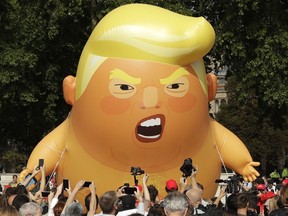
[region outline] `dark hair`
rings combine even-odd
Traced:
[[[89,211],[90,209],[90,203],[91,197],[91,193],[89,193],[85,198],[84,202],[85,204],[86,209]],[[95,195],[96,199],[96,210],[98,207],[99,200],[97,194]]]
[[[25,186],[21,184],[17,185],[17,187],[15,189],[14,194],[21,195],[19,194],[24,194],[28,195],[28,192]]]
[[[99,202],[100,207],[104,215],[105,214],[111,214],[113,212],[114,208],[114,207],[117,203],[118,200],[117,195],[115,191],[108,191],[101,195]]]
[[[12,206],[14,206],[19,212],[20,207],[24,204],[30,202],[30,201],[29,197],[25,194],[19,194],[21,195],[16,195],[12,202]]]
[[[242,208],[246,208],[248,203],[248,199],[245,193],[238,193],[237,195],[237,199],[236,203],[237,209]]]
[[[197,182],[198,189],[199,188],[202,190],[204,190],[204,187],[201,183]]]
[[[58,202],[53,208],[53,212],[55,216],[60,216],[65,205],[66,204],[62,202]]]
[[[286,209],[279,208],[281,209],[276,209],[269,213],[269,216],[287,216],[288,214],[288,210]]]
[[[257,208],[258,198],[256,194],[252,192],[251,193],[247,193],[248,203],[249,201],[248,208],[256,209]]]
[[[159,204],[155,204],[155,205],[150,207],[148,212],[147,216],[165,216],[164,208]]]
[[[237,195],[238,194],[235,193],[231,194],[231,195],[227,197],[226,202],[226,210],[229,211],[233,212],[237,212]]]
[[[135,206],[136,204],[136,200],[135,196],[130,195],[127,195],[123,196],[120,198],[122,202],[122,207],[121,211],[126,210],[133,209],[137,206]]]
[[[169,189],[166,187],[165,186],[165,191],[168,193],[178,191],[178,189],[174,189],[173,187],[173,189]]]
[[[69,197],[67,197],[62,194],[60,194],[58,198],[58,202],[61,202],[66,203],[66,202],[68,198]]]
[[[264,180],[262,178],[258,177],[259,178],[256,178],[254,182],[260,184],[265,184]]]
[[[151,185],[147,186],[150,196],[150,200],[153,202],[155,202],[158,195],[158,190],[157,189],[154,185]]]

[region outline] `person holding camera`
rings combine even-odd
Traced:
[[[133,194],[129,192],[130,191],[124,188],[129,188],[131,187],[123,186],[117,190],[117,196],[119,197],[120,201],[119,211],[117,214],[117,216],[126,216],[135,213],[139,213],[145,215],[147,214],[144,209],[144,200],[140,191],[138,187],[136,186],[133,187],[137,189],[135,190]],[[138,201],[138,205],[136,205],[136,201]]]

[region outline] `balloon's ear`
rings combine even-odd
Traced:
[[[66,77],[65,77],[63,81],[63,90],[64,98],[67,104],[72,105],[73,107],[75,100],[75,90],[76,82],[76,78],[71,75],[70,75]]]
[[[215,99],[217,87],[217,78],[214,74],[210,73],[209,72],[206,76],[207,81],[208,93],[208,99],[209,101],[213,101]]]

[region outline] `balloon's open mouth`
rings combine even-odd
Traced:
[[[150,116],[138,122],[138,123],[136,126],[136,138],[141,142],[154,142],[160,139],[161,138],[165,123],[165,116],[161,114],[156,115]]]

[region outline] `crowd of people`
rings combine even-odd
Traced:
[[[232,178],[223,182],[217,197],[212,197],[208,199],[203,197],[205,188],[198,182],[196,177],[198,170],[197,165],[190,176],[180,177],[179,182],[173,179],[167,180],[165,187],[167,193],[163,200],[159,198],[158,190],[154,185],[148,184],[149,176],[147,173],[143,173],[142,183],[137,186],[130,187],[126,185],[120,186],[117,190],[113,190],[97,195],[96,188],[94,182],[90,182],[88,187],[90,192],[86,195],[84,205],[76,201],[76,197],[79,191],[83,189],[85,181],[81,179],[72,189],[71,185],[64,188],[62,183],[52,188],[48,189],[46,180],[45,165],[39,167],[35,167],[31,175],[22,182],[16,184],[17,176],[13,176],[13,182],[5,187],[0,197],[0,216],[39,216],[43,215],[52,216],[80,216],[84,215],[91,216],[97,215],[136,216],[175,216],[189,215],[246,216],[277,216],[288,215],[288,179],[271,178],[267,179],[263,177],[256,179],[253,183],[245,182],[239,178]],[[42,176],[37,187],[30,189],[29,183],[39,172]]]

